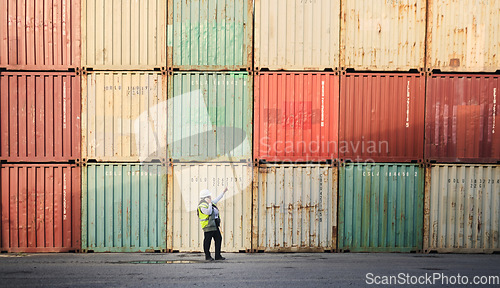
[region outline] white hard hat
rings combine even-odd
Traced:
[[[211,192],[209,190],[205,189],[206,190],[202,190],[200,193],[200,198],[203,198],[201,199],[208,197],[212,196],[211,195]]]

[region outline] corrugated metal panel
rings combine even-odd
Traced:
[[[74,69],[80,66],[80,19],[81,9],[79,0],[54,0],[50,1],[36,0],[1,0],[0,5],[0,66],[8,69],[25,70],[66,70],[70,68]]]
[[[255,158],[269,161],[294,162],[319,161],[336,159],[338,155],[337,145],[338,141],[339,89],[339,77],[337,73],[260,73],[255,79],[254,142]]]
[[[0,171],[1,219],[1,234],[0,251],[33,253],[38,252],[61,252],[76,251],[80,249],[81,204],[80,166],[65,164],[34,164],[1,164]]]
[[[399,162],[423,161],[424,128],[425,77],[419,74],[344,73],[341,79],[339,151],[342,159],[354,161]]]
[[[82,0],[82,65],[97,70],[127,70],[148,69],[148,70],[165,68],[166,64],[166,0],[112,0]]]
[[[320,252],[336,250],[337,232],[337,168],[322,164],[300,165],[272,164],[274,165],[262,165],[257,168],[254,184],[253,241],[252,248],[257,251],[280,252],[309,252],[313,251]]]
[[[446,162],[487,163],[500,163],[500,134],[497,127],[500,123],[500,98],[496,94],[500,95],[500,77],[496,75],[487,75],[445,74],[435,75],[428,77],[427,83],[425,156],[428,161]]]
[[[214,0],[210,1],[198,0],[168,0],[168,67],[184,70],[252,70],[253,5],[253,0]]]
[[[342,51],[341,66],[345,68],[353,68],[357,70],[406,71],[413,69],[423,69],[425,62],[426,4],[426,0],[407,0],[403,1],[393,0],[347,0],[342,2],[342,18],[341,47]]]
[[[297,0],[255,0],[255,70],[265,68],[272,70],[316,70],[335,69],[339,68],[340,38],[340,0],[315,0],[311,1]]]
[[[82,187],[82,247],[83,251],[106,252],[152,252],[157,250],[166,251],[166,211],[167,203],[166,199],[167,171],[165,166],[161,164],[88,164],[83,168]]]
[[[500,1],[491,0],[464,1],[460,0],[428,0],[429,9],[427,35],[427,70],[438,69],[442,71],[471,72],[494,72],[500,70],[500,17]]]
[[[418,251],[422,250],[423,230],[424,178],[424,168],[415,164],[345,164],[340,169],[339,225],[338,246],[339,251],[364,252],[403,252]]]
[[[157,159],[166,160],[166,125],[167,99],[166,90],[167,78],[160,73],[152,72],[94,72],[83,76],[83,85],[82,142],[82,159],[94,159],[98,161],[149,161]]]
[[[230,163],[175,163],[170,167],[168,183],[168,232],[167,241],[169,250],[187,252],[203,251],[203,241],[204,235],[196,211],[200,200],[199,192],[204,189],[211,190],[213,198],[220,194],[227,186],[229,190],[217,205],[220,211],[221,223],[220,229],[223,237],[222,246],[222,251],[231,252],[250,251],[251,247],[252,192],[252,164]]]
[[[251,159],[252,155],[252,120],[253,88],[252,76],[245,72],[217,73],[189,73],[174,73],[169,78],[168,125],[168,150],[170,158],[183,161],[227,161]]]
[[[0,137],[0,159],[15,162],[44,162],[78,160],[81,156],[80,141],[81,137],[80,116],[81,112],[80,79],[75,73],[63,72],[0,72]]]
[[[500,250],[500,200],[500,166],[478,165],[446,165],[436,164],[427,170],[426,179],[425,208],[424,248],[426,252],[432,251],[447,252],[489,253]]]

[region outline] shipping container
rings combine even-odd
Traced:
[[[280,252],[323,252],[336,250],[337,242],[337,174],[338,168],[323,164],[267,164],[258,166],[254,171],[253,220],[253,228],[252,247],[253,251]]]
[[[134,162],[138,161],[147,162],[157,160],[166,161],[166,146],[167,96],[166,92],[167,78],[158,72],[136,72],[94,72],[83,75],[82,149],[82,159],[87,160],[95,160],[99,162],[118,161],[124,162],[129,161]]]
[[[80,0],[54,0],[50,1],[36,0],[1,0],[0,5],[0,68],[16,70],[62,70],[77,69],[80,65],[81,54],[80,49],[80,17],[81,11]]]
[[[426,63],[427,69],[431,71],[436,69],[445,72],[494,72],[500,70],[500,32],[500,1],[492,0],[465,1],[459,0],[428,0],[427,48]]]
[[[255,49],[254,68],[259,71],[263,69],[272,70],[314,70],[318,71],[329,70],[333,71],[338,69],[340,55],[340,0],[316,0],[312,1],[296,0],[255,0]]]
[[[426,8],[426,0],[346,0],[342,1],[341,48],[341,67],[353,69],[360,71],[364,70],[379,71],[408,71],[412,69],[423,71],[425,62]]]
[[[76,162],[80,159],[81,153],[80,145],[81,139],[80,118],[81,114],[80,77],[73,72],[8,72],[2,71],[0,77],[0,160],[12,162],[67,162],[72,161]]]
[[[167,0],[143,0],[139,1],[123,0],[82,0],[82,66],[96,70],[166,70],[166,26]]]
[[[425,95],[425,77],[421,74],[393,74],[371,73],[343,73],[341,80],[340,112],[339,153],[342,160],[357,162],[371,161],[380,162],[422,162],[424,154],[424,117]]]
[[[116,163],[89,163],[83,168],[82,183],[82,248],[84,252],[166,252],[166,247],[167,199],[166,201],[167,173],[166,166],[161,164]]]
[[[207,188],[212,194],[212,200],[222,193],[227,186],[228,190],[223,198],[217,203],[220,213],[219,215],[221,219],[220,228],[222,235],[222,251],[229,252],[248,252],[251,248],[252,195],[252,167],[250,163],[174,163],[169,167],[168,184],[167,246],[169,251],[188,252],[202,252],[204,235],[197,213],[197,208],[200,202],[199,192]]]
[[[500,124],[500,96],[497,101],[497,93],[500,94],[500,75],[433,74],[427,78],[427,83],[425,151],[425,159],[430,162],[454,163],[458,162],[471,163],[500,163],[500,134],[496,126]]]
[[[485,253],[500,252],[500,165],[485,165],[463,164],[456,165],[434,164],[426,172],[426,181],[424,223],[424,248],[426,252],[436,251],[446,253]]]
[[[252,123],[253,85],[252,76],[245,72],[175,72],[169,77],[168,121],[168,148],[169,158],[173,160],[206,162],[210,161],[215,162],[248,160],[252,158]]]
[[[262,72],[255,76],[254,133],[254,160],[265,160],[271,162],[304,162],[333,160],[338,158],[338,146],[339,90],[339,77],[337,73]]]
[[[344,164],[340,169],[340,180],[338,249],[342,252],[421,252],[423,239],[424,182],[424,168],[418,164],[390,164],[384,163],[372,164]]]
[[[81,168],[74,164],[1,164],[0,169],[1,220],[0,231],[0,252],[21,252],[25,253],[48,252],[68,252],[80,250],[81,222]]]
[[[175,70],[202,70],[206,71],[213,70],[246,70],[251,71],[253,52],[252,42],[253,34],[253,0],[214,0],[210,1],[200,0],[168,0],[168,68]]]

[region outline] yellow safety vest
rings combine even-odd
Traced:
[[[209,221],[209,215],[205,214],[201,211],[201,208],[207,208],[209,207],[208,203],[204,202],[203,202],[199,204],[198,209],[198,216],[200,220],[201,227],[202,229],[206,227],[208,225]]]

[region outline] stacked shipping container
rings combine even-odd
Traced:
[[[81,194],[80,177],[80,115],[81,111],[79,66],[80,62],[80,1],[72,0],[66,1],[58,0],[52,1],[32,0],[28,1],[1,1],[0,9],[0,68],[8,71],[0,71],[0,141],[1,145],[0,160],[3,164],[0,170],[1,234],[0,251],[19,252],[54,252],[77,251],[81,249],[80,225],[81,221],[80,206]]]

